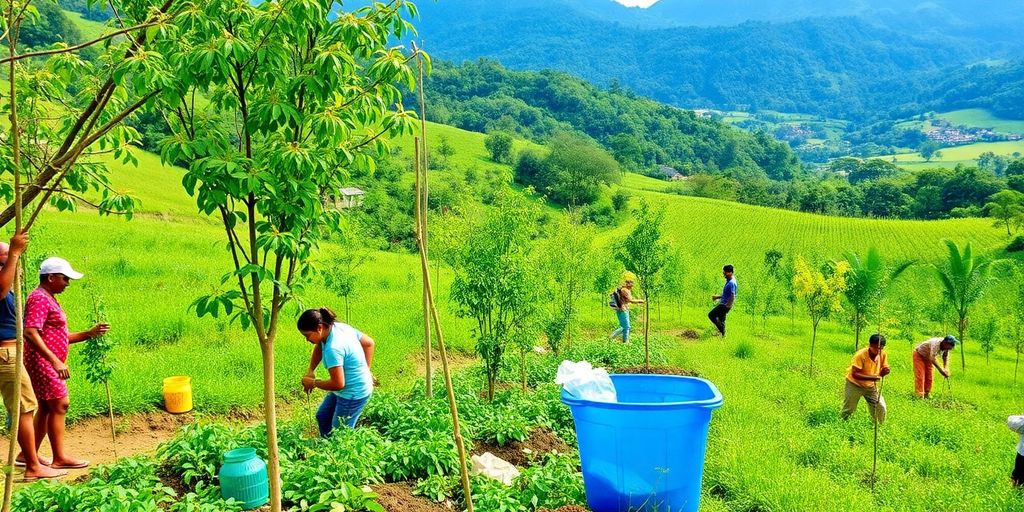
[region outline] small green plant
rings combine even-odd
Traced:
[[[586,503],[582,474],[578,471],[576,454],[551,453],[544,455],[540,463],[524,469],[519,477],[515,480],[514,485],[519,491],[521,503],[530,510],[535,510],[540,508],[555,509],[568,505],[582,505]]]
[[[743,360],[752,358],[754,354],[753,347],[747,341],[741,341],[736,347],[733,352],[733,356],[739,359],[743,359]]]
[[[422,496],[439,503],[451,498],[454,494],[459,485],[457,477],[436,474],[428,477],[417,482],[414,488],[414,494]]]
[[[116,459],[118,459],[116,433],[109,380],[113,372],[114,366],[109,356],[114,344],[109,336],[101,336],[87,341],[82,352],[86,379],[94,385],[100,384],[104,386],[107,402],[113,451]],[[94,296],[91,320],[94,325],[107,323],[107,318],[102,300]]]

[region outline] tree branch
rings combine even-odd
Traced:
[[[89,41],[72,46],[19,54],[2,59],[0,59],[0,64],[4,64],[11,61],[17,61],[22,59],[74,52],[97,44],[111,38],[137,30],[143,29],[159,24],[154,21],[118,30]]]

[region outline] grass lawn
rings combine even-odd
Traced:
[[[1019,134],[1024,133],[1024,120],[1014,120],[1001,118],[993,115],[986,109],[975,108],[971,109],[965,109],[936,114],[936,117],[944,119],[955,125],[965,125],[971,127],[984,128],[988,128],[998,133],[1008,134],[1013,133]]]

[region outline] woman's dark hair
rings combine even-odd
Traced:
[[[327,307],[316,309],[310,309],[303,312],[298,319],[297,323],[297,327],[300,332],[308,332],[316,330],[319,325],[331,325],[336,321],[337,315]]]

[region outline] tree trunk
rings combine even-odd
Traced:
[[[856,312],[855,315],[855,353],[859,348],[859,341],[861,333],[861,322],[862,316],[860,312]]]
[[[645,362],[645,369],[650,369],[649,346],[649,316],[650,306],[649,297],[645,290],[645,296],[644,333],[644,340]]]
[[[263,366],[264,403],[269,459],[267,463],[270,491],[270,504],[272,512],[281,512],[281,502],[282,498],[281,487],[279,454],[276,419],[276,410],[274,368],[273,339],[266,339],[260,343]]]
[[[817,322],[812,322],[812,342],[810,360],[809,377],[813,377],[813,366],[816,338]]]
[[[958,331],[960,343],[960,350],[962,362],[962,371],[965,372],[966,366],[965,362],[965,358],[964,347],[966,339],[965,335],[966,331],[967,324],[967,320],[966,315],[960,318],[958,326]]]
[[[117,451],[117,447],[115,427],[109,381],[105,381],[104,384],[108,406],[108,410],[110,422],[111,435],[113,452],[115,457],[116,462],[119,458]]]

